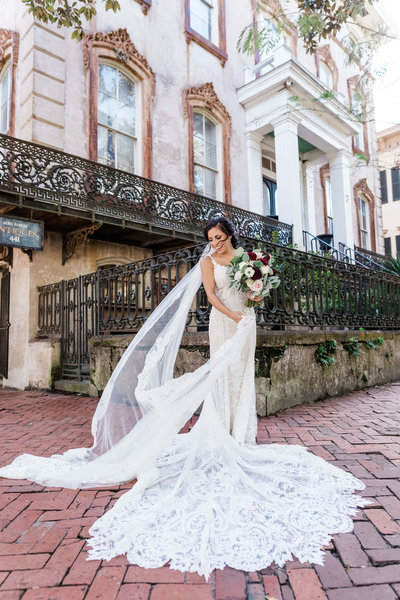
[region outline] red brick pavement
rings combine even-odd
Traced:
[[[109,489],[75,491],[57,488],[45,488],[31,482],[0,479],[0,600],[219,600],[394,600],[400,596],[400,383],[360,391],[312,405],[303,405],[259,421],[258,442],[263,443],[301,444],[308,446],[310,451],[361,478],[367,486],[363,494],[373,500],[373,504],[357,514],[354,533],[336,535],[327,549],[323,567],[291,561],[284,570],[273,566],[256,573],[239,572],[229,568],[213,573],[208,583],[196,574],[184,574],[165,567],[151,570],[129,565],[124,556],[108,561],[86,561],[85,539],[90,526],[131,484]],[[91,443],[90,422],[97,400],[85,397],[32,391],[25,392],[0,389],[0,464],[6,464],[22,451],[46,455]]]

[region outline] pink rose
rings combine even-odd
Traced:
[[[261,280],[259,279],[258,279],[252,284],[250,289],[254,292],[261,292],[263,288],[263,284]]]

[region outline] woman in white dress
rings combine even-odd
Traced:
[[[254,364],[256,333],[254,310],[245,307],[246,295],[230,288],[226,268],[237,244],[232,224],[221,216],[206,225],[205,236],[210,245],[198,263],[157,308],[136,336],[117,366],[101,398],[92,423],[94,445],[47,458],[24,455],[0,470],[0,476],[29,479],[47,485],[81,488],[107,486],[136,479],[136,484],[119,499],[112,509],[95,522],[91,529],[89,559],[108,559],[126,552],[129,562],[148,568],[170,564],[171,568],[208,575],[216,568],[230,567],[251,571],[260,570],[273,562],[281,566],[295,555],[299,560],[323,564],[323,548],[334,533],[351,531],[352,517],[364,501],[352,491],[365,487],[360,481],[301,447],[275,444],[255,446],[256,426]],[[202,280],[212,308],[210,319],[210,360],[195,371],[173,379],[173,369],[188,311]],[[200,418],[188,434],[177,433],[202,403]]]

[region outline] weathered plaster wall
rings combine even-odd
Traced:
[[[23,389],[28,386],[47,388],[51,386],[52,372],[54,361],[59,362],[59,349],[50,342],[36,339],[38,324],[38,286],[54,283],[64,279],[71,279],[80,275],[96,271],[98,262],[104,260],[111,262],[133,262],[151,255],[151,251],[131,246],[90,239],[78,249],[74,256],[62,266],[62,237],[60,233],[46,231],[43,252],[33,252],[32,262],[21,250],[13,249],[14,260],[11,272],[10,301],[9,376],[3,380],[3,385]]]
[[[306,333],[270,331],[259,333],[257,338],[256,363],[257,412],[261,417],[298,404],[311,403],[324,398],[339,395],[353,390],[400,379],[400,333],[337,331],[326,333],[312,332]],[[113,336],[92,338],[90,342],[91,362],[90,366],[91,382],[101,393],[122,354],[132,339],[132,335]],[[206,333],[184,334],[175,367],[175,377],[191,371],[203,364],[209,357],[208,337]],[[319,345],[334,338],[337,343],[334,365],[324,368],[315,360],[315,353]],[[344,350],[343,344],[353,336],[361,340],[362,354],[358,358],[351,356]],[[367,349],[365,339],[376,339],[381,335],[385,340],[379,348]]]

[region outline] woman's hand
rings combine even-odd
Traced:
[[[251,291],[248,291],[247,294],[248,298],[256,302],[260,302],[264,300],[264,296],[259,296],[253,297]]]
[[[245,316],[244,314],[238,311],[233,311],[232,314],[231,318],[237,323],[239,323],[241,319]]]

